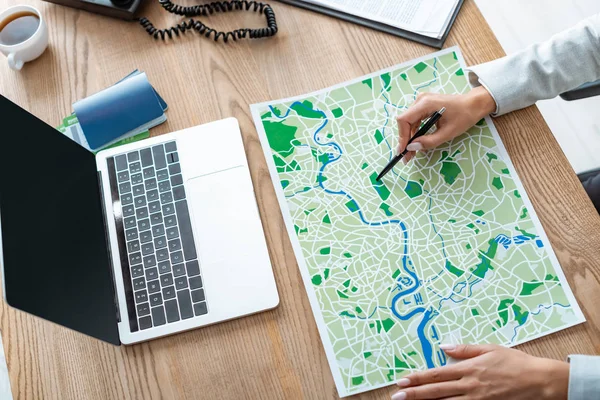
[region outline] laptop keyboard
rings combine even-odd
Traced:
[[[122,210],[123,232],[125,238],[138,328],[143,330],[206,314],[208,310],[193,235],[176,143],[173,141],[114,157],[119,196]]]

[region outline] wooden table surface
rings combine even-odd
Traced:
[[[156,135],[232,116],[239,119],[282,304],[273,311],[133,346],[114,347],[15,310],[3,303],[0,307],[0,323],[14,397],[20,399],[332,399],[338,396],[286,231],[249,108],[252,103],[310,92],[433,52],[432,48],[274,2],[281,32],[273,39],[222,45],[191,35],[170,44],[155,43],[136,25],[34,0],[27,0],[42,11],[50,27],[50,49],[38,60],[26,65],[22,72],[12,72],[0,56],[0,92],[55,127],[72,109],[70,104],[115,82],[136,68],[144,71],[169,104],[168,121],[151,132]],[[588,322],[519,347],[533,354],[561,359],[572,353],[600,354],[600,219],[535,106],[494,120],[501,136],[548,235]],[[445,46],[459,45],[469,65],[501,57],[504,53],[472,0],[467,0]],[[212,25],[228,27],[263,24],[263,20],[245,13],[211,18]],[[175,20],[161,10],[156,1],[147,1],[142,10],[159,24]],[[392,387],[356,396],[362,399],[387,399],[393,391]],[[0,0],[0,9],[25,1]],[[0,131],[0,135],[26,133]]]

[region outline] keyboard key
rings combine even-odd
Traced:
[[[133,203],[133,197],[131,193],[127,193],[120,196],[120,200],[122,205],[128,205]]]
[[[154,189],[147,192],[146,195],[148,202],[152,202],[159,199],[159,197],[158,190]]]
[[[135,252],[137,253],[130,254],[129,257],[129,262],[132,266],[137,264],[141,264],[142,262],[142,258],[140,252]]]
[[[157,306],[162,304],[162,296],[160,292],[159,293],[151,294],[150,297],[150,305],[153,306]]]
[[[154,225],[159,224],[163,222],[162,215],[161,213],[155,213],[150,215],[150,219],[153,226]]]
[[[161,211],[161,207],[159,201],[154,201],[150,203],[149,202],[148,207],[150,214]]]
[[[171,215],[175,213],[173,203],[170,203],[163,205],[162,209],[163,213],[163,215]]]
[[[130,163],[129,169],[131,173],[137,173],[141,171],[141,165],[139,162],[135,162],[131,164]]]
[[[175,163],[177,164],[172,164],[168,166],[168,170],[170,175],[175,175],[181,173],[181,168],[179,163]]]
[[[182,276],[175,278],[175,286],[177,290],[183,289],[188,287],[188,281],[186,276]]]
[[[186,261],[196,259],[197,257],[196,251],[190,218],[187,202],[186,200],[182,200],[175,203],[176,212],[179,223],[180,235],[182,242],[183,251]]]
[[[143,266],[141,263],[140,265],[136,265],[132,267],[131,268],[131,274],[132,278],[136,278],[144,275],[144,271]]]
[[[147,148],[149,149],[144,149],[140,151],[141,162],[143,167],[151,166],[153,162],[151,149]]]
[[[177,174],[177,175],[172,176],[170,180],[172,188],[173,187],[178,186],[183,184],[183,179],[181,174]]]
[[[181,200],[186,198],[185,190],[184,186],[178,186],[174,188],[173,189],[173,197],[175,201]]]
[[[199,289],[191,292],[192,302],[196,303],[202,301],[206,300],[205,299],[204,289]]]
[[[145,279],[142,277],[141,277],[133,280],[133,286],[134,290],[136,290],[145,289],[146,285]]]
[[[144,219],[139,221],[138,223],[138,227],[139,231],[144,231],[150,229],[150,223],[148,218],[146,218]]]
[[[167,162],[170,164],[174,163],[179,161],[178,153],[170,153],[167,157]]]
[[[153,280],[155,281],[150,281],[147,283],[148,291],[149,294],[152,294],[160,291],[160,284],[158,280]]]
[[[138,239],[138,233],[137,229],[133,228],[126,231],[126,237],[127,241]]]
[[[178,252],[171,253],[171,263],[174,264],[181,263],[184,261],[183,254],[181,251],[176,251]]]
[[[160,274],[162,274],[167,273],[171,271],[171,266],[169,261],[166,261],[158,263],[158,267]]]
[[[200,270],[198,260],[193,260],[195,261],[187,262],[186,265],[187,273],[189,277],[192,277],[200,274]]]
[[[117,171],[119,171],[126,170],[128,166],[127,160],[125,155],[120,155],[115,157],[115,162]]]
[[[134,185],[140,184],[143,182],[143,178],[141,173],[139,173],[131,175],[131,183]]]
[[[195,289],[202,288],[202,280],[201,276],[197,276],[189,279],[189,285],[190,289]]]
[[[143,207],[136,210],[136,217],[139,219],[143,219],[148,217],[148,211],[147,207]]]
[[[164,261],[169,259],[169,253],[168,249],[164,248],[157,251],[156,254],[157,261]]]
[[[146,243],[142,244],[141,249],[142,247],[142,253],[144,256],[148,256],[154,254],[154,247],[152,242],[148,242],[150,243]]]
[[[148,301],[147,300],[147,293],[145,290],[135,291],[135,296],[136,304],[140,303]]]
[[[171,227],[166,230],[166,235],[168,239],[174,239],[179,237],[179,233],[177,227]]]
[[[160,249],[166,247],[167,247],[167,242],[165,237],[163,236],[159,237],[154,239],[154,244],[156,249]]]
[[[126,171],[119,172],[118,175],[118,183],[125,182],[129,181],[129,171],[125,170]]]
[[[186,274],[185,268],[184,264],[176,264],[178,265],[173,265],[173,275],[176,277],[181,276]]]
[[[202,303],[198,303],[194,304],[194,312],[196,316],[207,314],[207,307],[206,302],[200,302]]]
[[[135,240],[127,243],[128,252],[131,253],[133,253],[140,250],[140,246],[139,241]]]
[[[180,313],[182,319],[187,319],[193,317],[193,312],[190,294],[188,290],[182,290],[177,292],[177,298],[179,303],[179,307]]]
[[[153,154],[155,167],[158,169],[166,168],[166,161],[165,157],[164,148],[162,144],[155,146],[152,147],[152,152]]]
[[[131,185],[129,182],[126,182],[119,184],[119,193],[121,193],[122,194],[131,192]]]
[[[152,313],[152,319],[154,327],[164,325],[166,322],[164,310],[165,309],[161,306],[157,307],[154,307],[151,309]]]
[[[143,170],[143,175],[145,180],[146,179],[153,178],[155,175],[155,171],[153,167],[148,167]]]
[[[140,196],[135,198],[134,203],[136,207],[136,208],[146,206],[146,200],[145,196]]]
[[[125,229],[134,228],[136,225],[136,221],[134,216],[132,216],[124,219],[124,225]]]
[[[141,318],[139,318],[139,324],[140,330],[143,330],[148,329],[152,327],[152,321],[150,316],[145,316]]]
[[[147,269],[145,274],[146,276],[146,280],[149,281],[154,280],[158,278],[158,271],[156,267],[152,268]]]
[[[168,273],[168,274],[161,275],[160,280],[162,288],[163,287],[169,286],[173,285],[173,278],[172,274]]]
[[[172,252],[179,250],[181,250],[181,243],[179,239],[175,239],[168,242],[168,244],[169,250]]]
[[[176,141],[172,141],[164,144],[165,152],[168,153],[177,151]]]
[[[141,317],[142,316],[149,315],[150,313],[150,308],[148,303],[143,303],[138,305],[137,306],[137,315]]]
[[[173,215],[169,215],[171,216],[165,216],[164,219],[165,227],[172,227],[177,225],[176,217]]]
[[[123,217],[127,217],[133,215],[134,215],[135,209],[133,205],[129,204],[130,205],[123,205],[122,207],[122,211]]]
[[[133,195],[135,196],[139,196],[145,193],[144,188],[145,187],[141,184],[140,184],[138,185],[137,185],[132,188],[133,190]]]
[[[139,152],[137,151],[129,153],[128,154],[128,160],[130,163],[136,161],[137,161],[140,159]]]
[[[151,255],[143,258],[144,267],[147,268],[153,267],[156,266],[156,259],[154,255]]]
[[[179,311],[178,309],[176,300],[171,300],[169,301],[165,301],[164,305],[166,313],[167,321],[170,323],[175,322],[180,320]]]
[[[162,204],[171,203],[173,202],[173,196],[171,192],[169,192],[171,191],[160,194],[160,199]]]
[[[156,179],[152,178],[145,181],[145,187],[147,191],[152,190],[157,188],[157,183]]]
[[[165,232],[164,227],[162,224],[160,224],[152,227],[153,237],[163,236]]]
[[[171,186],[169,181],[168,180],[164,180],[166,181],[159,182],[158,186],[159,188],[159,192],[162,193],[166,192],[171,190]]]
[[[158,181],[162,181],[168,179],[169,177],[169,175],[167,169],[157,170],[157,177]]]
[[[142,243],[146,243],[152,240],[152,238],[151,231],[149,230],[140,233],[140,242]]]
[[[170,286],[162,289],[162,292],[164,300],[166,300],[174,298],[176,295],[175,291],[174,286]]]

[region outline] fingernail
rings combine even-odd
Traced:
[[[439,348],[445,351],[451,351],[455,349],[456,347],[456,345],[452,344],[440,344]]]
[[[402,160],[401,160],[403,164],[404,165],[406,166],[408,162],[406,158],[402,158]]]
[[[400,387],[406,387],[410,385],[410,380],[406,378],[402,378],[404,379],[400,379],[396,384]]]
[[[408,395],[404,392],[399,392],[395,394],[391,397],[391,400],[406,400],[407,396]]]
[[[423,149],[423,145],[421,143],[417,142],[416,142],[408,145],[407,148],[409,151],[419,151]]]
[[[401,152],[401,145],[399,144],[396,149],[396,154],[400,154]]]

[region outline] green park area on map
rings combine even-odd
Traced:
[[[407,167],[400,163],[380,183],[374,179],[394,154],[398,142],[395,117],[405,111],[419,92],[464,93],[470,89],[457,53],[451,51],[359,81],[290,101],[274,102],[258,106],[258,116],[270,148],[272,170],[276,171],[287,206],[282,209],[292,229],[292,240],[298,242],[303,260],[300,264],[318,303],[314,310],[324,343],[334,357],[333,369],[339,369],[338,390],[346,395],[393,383],[411,370],[444,365],[447,360],[438,345],[443,342],[516,344],[580,322],[580,314],[547,243],[536,229],[531,208],[527,207],[517,179],[501,155],[498,142],[484,119],[463,135],[433,151],[421,153]]]

